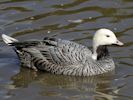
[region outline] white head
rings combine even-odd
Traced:
[[[98,46],[106,45],[110,45],[115,44],[121,46],[123,45],[123,43],[119,41],[115,35],[111,30],[107,29],[100,29],[97,31],[96,32],[93,38],[93,53],[92,57],[95,61],[97,58],[97,54],[96,49],[97,51]]]

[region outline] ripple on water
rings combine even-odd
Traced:
[[[0,0],[0,33],[8,34],[21,40],[33,39],[41,39],[45,36],[52,36],[75,41],[83,44],[91,48],[92,42],[92,37],[94,33],[97,29],[105,27],[110,29],[114,31],[119,39],[124,42],[125,46],[120,48],[114,47],[110,47],[111,54],[114,58],[116,66],[115,74],[109,73],[107,75],[91,77],[75,77],[58,75],[48,74],[50,73],[35,72],[31,70],[23,68],[20,68],[18,59],[13,51],[1,42],[0,55],[0,99],[10,99],[12,100],[25,99],[26,96],[28,100],[39,100],[43,99],[54,100],[52,99],[63,100],[98,100],[132,100],[133,98],[133,85],[132,87],[133,79],[132,75],[133,69],[133,62],[132,64],[133,56],[132,52],[133,50],[132,34],[133,32],[133,12],[132,7],[133,3],[132,0],[114,0],[110,1],[102,0],[104,1],[96,0],[53,0],[52,2],[49,0],[42,0],[36,1],[26,0],[22,1],[10,0]]]

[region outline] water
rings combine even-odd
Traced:
[[[85,45],[91,48],[91,40],[94,33],[97,29],[105,27],[110,29],[115,32],[118,38],[125,43],[124,47],[110,47],[110,52],[114,59],[116,65],[116,69],[115,74],[108,73],[107,75],[104,75],[92,77],[80,77],[56,75],[40,72],[35,72],[31,70],[24,68],[20,68],[19,61],[15,53],[11,48],[6,45],[1,41],[0,46],[0,100],[133,100],[133,51],[133,34],[133,0],[37,0],[0,0],[0,32],[14,37],[20,40],[35,39],[41,39],[45,36],[49,36],[72,40]]]

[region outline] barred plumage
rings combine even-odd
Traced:
[[[99,45],[96,50],[92,53],[88,48],[80,44],[78,44],[74,42],[60,39],[52,38],[44,38],[44,40],[40,41],[33,41],[17,42],[19,41],[15,39],[4,35],[3,38],[3,39],[6,43],[10,45],[15,46],[16,49],[15,49],[17,53],[20,58],[22,66],[28,67],[37,70],[42,70],[50,72],[56,74],[70,75],[81,76],[88,76],[100,74],[107,72],[112,71],[115,67],[114,63],[111,57],[109,56],[106,45]],[[96,57],[98,57],[96,61],[95,59]],[[100,54],[99,52],[100,49]],[[11,42],[10,40],[11,38]]]

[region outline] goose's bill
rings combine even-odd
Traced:
[[[122,46],[125,44],[120,41],[118,39],[115,44],[114,42],[115,45]]]

